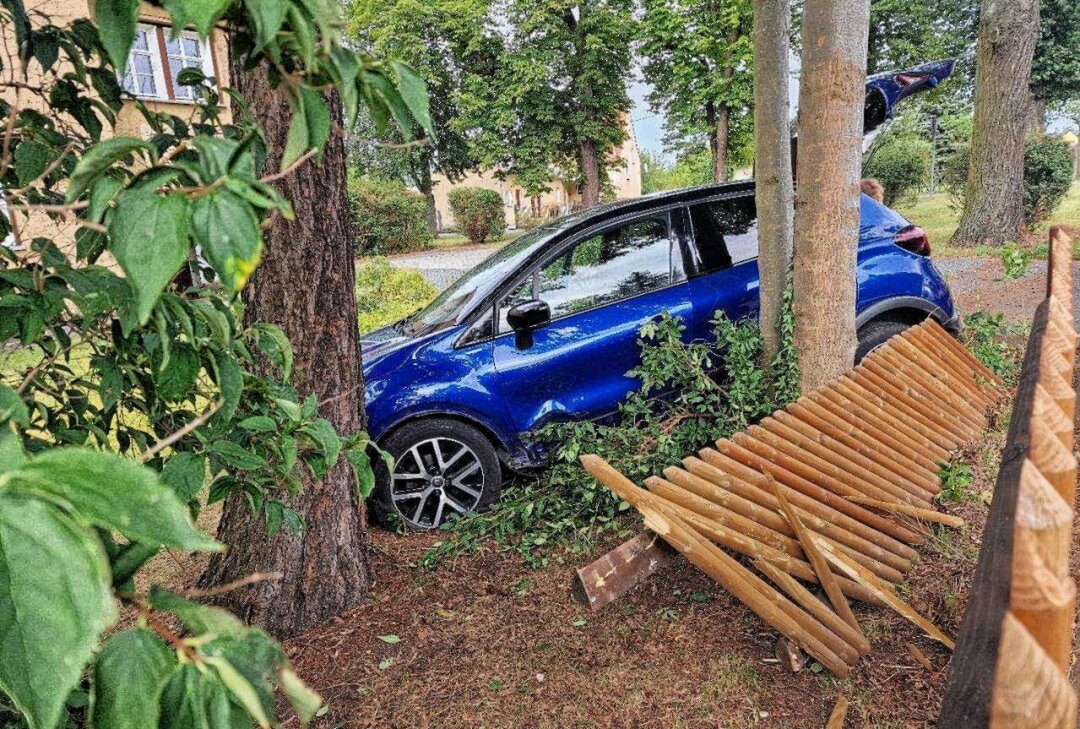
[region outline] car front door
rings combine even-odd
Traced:
[[[678,241],[672,227],[670,210],[638,216],[581,234],[556,250],[515,285],[496,305],[494,360],[499,390],[519,431],[528,432],[556,420],[595,419],[611,414],[638,383],[626,373],[639,363],[638,333],[642,325],[666,312],[688,319],[692,309]],[[531,345],[524,349],[506,323],[506,314],[512,306],[537,298],[550,306],[551,322],[533,333]]]

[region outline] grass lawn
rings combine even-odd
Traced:
[[[906,201],[896,205],[896,210],[913,223],[922,227],[928,234],[935,256],[946,257],[962,257],[979,256],[998,257],[1001,249],[989,247],[961,248],[950,246],[949,242],[957,227],[960,214],[950,206],[949,196],[943,192],[938,194],[921,196],[914,201]],[[1066,197],[1047,223],[1041,225],[1035,230],[1040,241],[1045,243],[1045,237],[1051,223],[1064,223],[1080,227],[1080,183],[1076,183],[1072,187]]]

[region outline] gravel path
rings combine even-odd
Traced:
[[[418,271],[441,291],[446,288],[461,275],[477,265],[500,248],[504,244],[491,244],[493,245],[464,246],[426,251],[391,257],[393,265]]]

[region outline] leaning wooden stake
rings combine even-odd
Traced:
[[[955,643],[931,622],[922,616],[900,599],[890,587],[864,568],[832,548],[828,543],[817,535],[811,534],[811,538],[831,563],[850,578],[859,582],[873,591],[890,607],[951,650],[955,648]]]
[[[842,696],[838,698],[825,729],[843,729],[843,725],[848,712],[849,703],[847,698]]]
[[[837,613],[853,630],[861,632],[861,628],[838,584],[827,561],[819,551],[810,537],[810,533],[789,504],[778,484],[772,476],[767,474],[768,483],[781,508],[783,514],[795,532],[799,542],[807,558],[813,566],[819,582]]]
[[[941,513],[933,510],[915,507],[905,504],[879,501],[868,497],[852,496],[847,498],[854,502],[881,510],[913,517],[922,521],[938,523],[953,527],[962,527],[966,523],[961,518]]]

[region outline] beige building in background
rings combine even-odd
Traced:
[[[549,219],[569,213],[581,205],[580,185],[556,177],[542,195],[531,197],[512,175],[500,180],[493,169],[479,173],[471,173],[459,182],[451,183],[441,175],[434,176],[434,195],[439,232],[445,231],[456,225],[448,200],[449,192],[456,187],[494,189],[502,198],[507,227],[513,229],[539,219]],[[624,122],[627,134],[626,140],[613,154],[608,176],[614,199],[623,199],[642,196],[642,183],[640,153],[632,124],[628,115]]]

